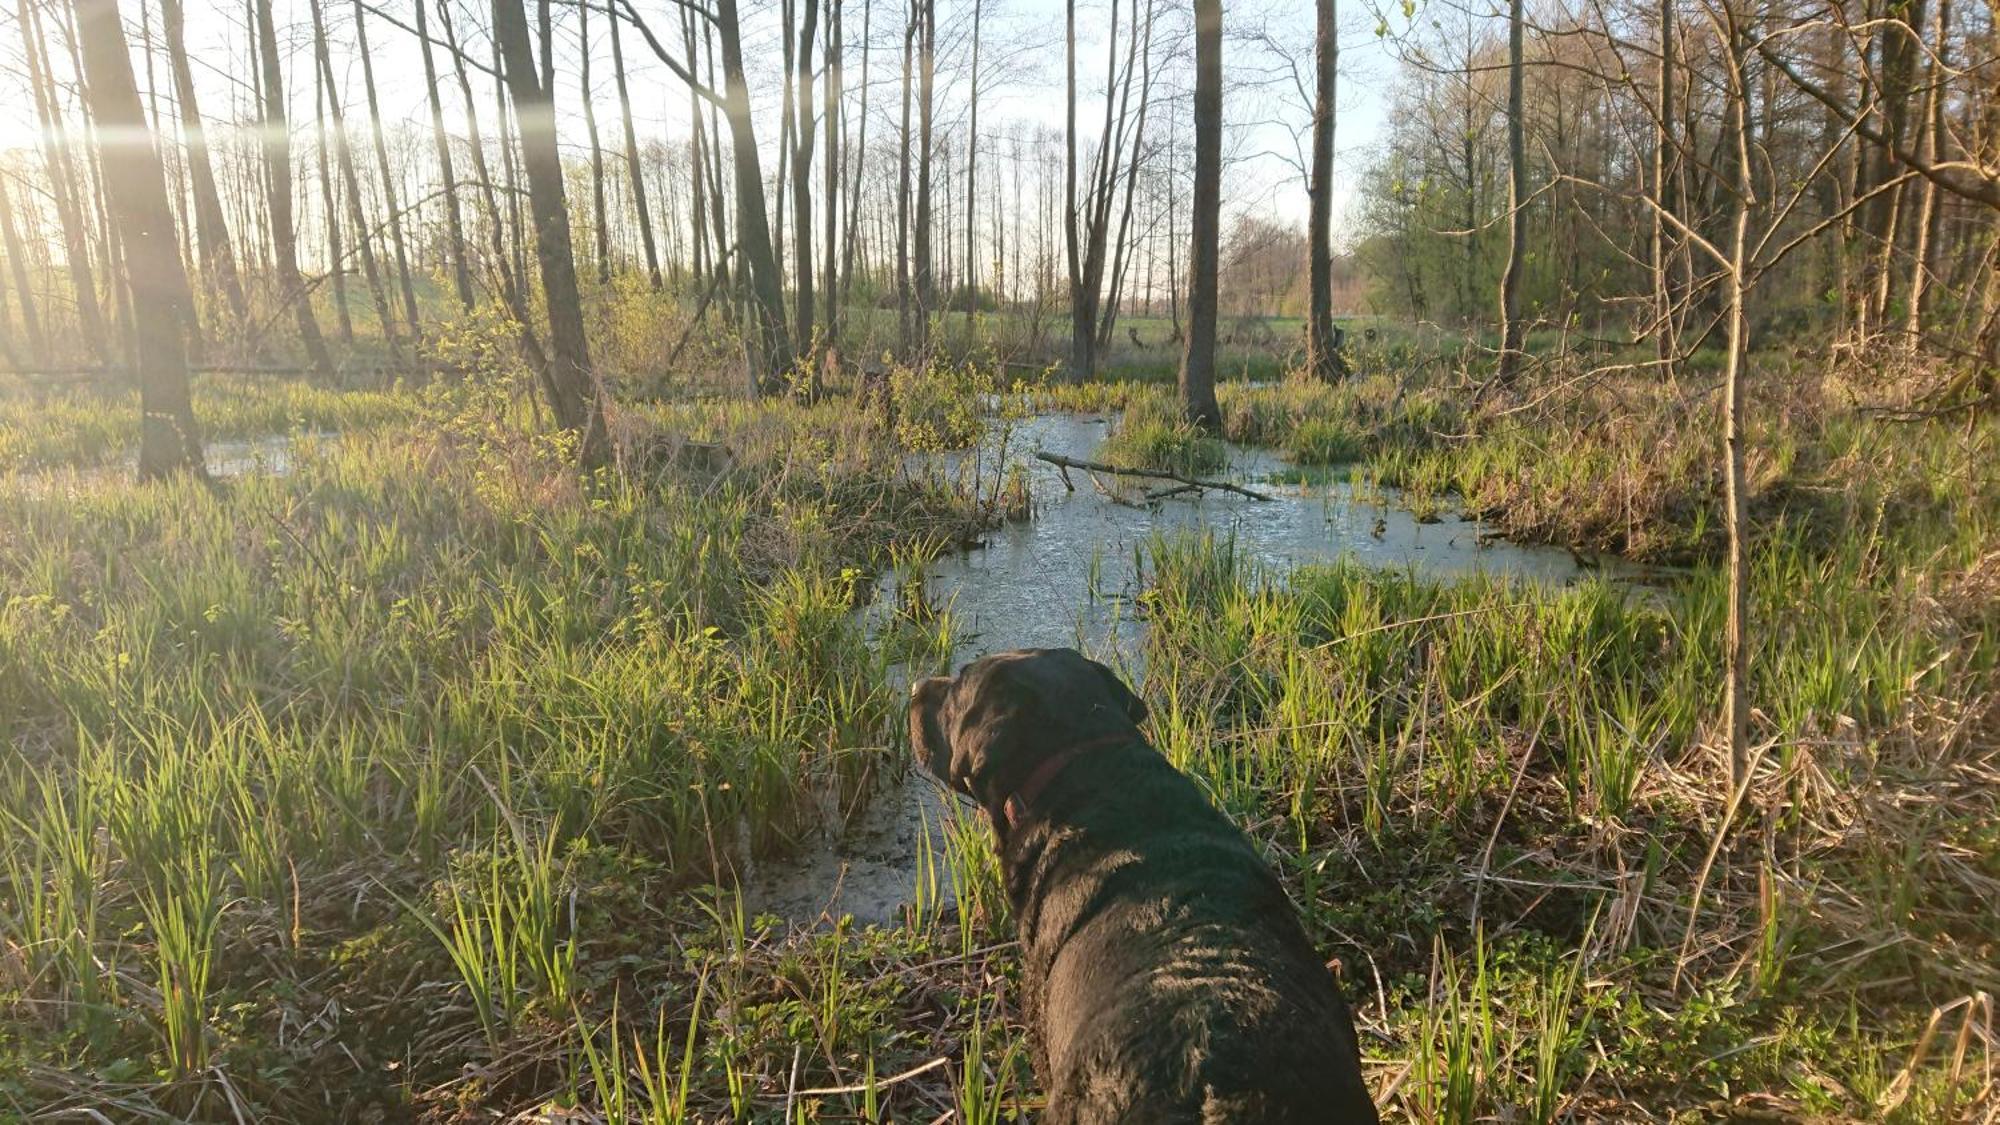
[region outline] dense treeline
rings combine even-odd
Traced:
[[[754,10],[611,3],[307,3],[297,8],[126,4],[93,21],[74,3],[17,0],[7,65],[31,144],[0,156],[0,359],[19,369],[132,368],[148,326],[116,189],[127,148],[156,149],[188,298],[180,303],[187,354],[195,364],[410,370],[452,363],[456,326],[499,324],[563,426],[597,429],[602,376],[674,365],[691,339],[750,341],[708,351],[709,368],[738,367],[754,391],[816,385],[830,347],[907,358],[987,347],[1088,375],[1114,347],[1182,342],[1197,229],[1194,26],[1189,13],[1149,0],[1066,7],[1060,31],[997,5],[790,0]],[[1731,286],[1741,288],[1746,347],[1799,340],[1850,351],[1891,344],[1992,364],[2000,333],[1994,212],[2000,203],[1991,8],[1943,0],[1807,4],[1778,9],[1671,1],[1621,6],[1518,5],[1508,13],[1429,7],[1377,26],[1400,58],[1385,142],[1371,156],[1347,224],[1357,253],[1336,261],[1332,210],[1340,12],[1328,2],[1292,36],[1228,27],[1230,111],[1215,111],[1233,160],[1276,118],[1312,140],[1293,189],[1314,201],[1308,230],[1224,204],[1219,316],[1305,315],[1330,326],[1333,305],[1497,332],[1502,376],[1512,375],[1533,328],[1653,345],[1660,364],[1726,344]],[[129,99],[90,73],[120,48],[134,77]],[[1338,377],[1338,333],[1309,335],[1322,377]],[[1119,319],[1134,312],[1166,319],[1149,342]]]

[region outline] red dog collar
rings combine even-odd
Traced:
[[[1052,781],[1077,758],[1090,751],[1128,743],[1140,737],[1137,731],[1124,731],[1101,736],[1078,743],[1044,760],[1011,795],[1002,802],[1003,815],[1010,829],[1017,827],[1035,801]]]

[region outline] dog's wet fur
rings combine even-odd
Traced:
[[[1317,957],[1283,888],[1244,835],[1144,738],[1145,704],[1109,669],[1066,648],[991,655],[967,665],[955,678],[930,677],[913,686],[909,723],[918,761],[949,787],[981,804],[990,818],[1026,961],[1028,1022],[1038,1033],[1035,1061],[1049,1100],[1041,1121],[1052,1123],[1373,1123],[1378,1120],[1361,1075],[1353,1020],[1327,967]]]

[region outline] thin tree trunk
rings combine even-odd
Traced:
[[[794,329],[801,348],[809,350],[816,348],[814,324],[815,306],[814,286],[811,178],[810,173],[815,140],[814,99],[812,80],[814,40],[817,32],[818,0],[796,0],[803,12],[794,59],[796,70],[796,86],[791,188],[793,197],[794,289]]]
[[[1907,346],[1913,350],[1919,348],[1922,337],[1922,321],[1937,244],[1939,212],[1938,184],[1927,178],[1923,186],[1919,215],[1914,230],[1915,243],[1906,313],[1905,334]],[[1944,121],[1943,100],[1945,84],[1950,76],[1947,59],[1950,0],[1936,0],[1929,82],[1923,117],[1919,124],[1921,158],[1926,164],[1935,163],[1943,147]]]
[[[263,106],[261,129],[263,160],[269,222],[281,303],[290,305],[310,366],[322,377],[331,378],[334,366],[311,307],[310,297],[299,271],[293,211],[290,136],[271,0],[254,0]]]
[[[547,69],[537,74],[526,16],[521,0],[494,0],[492,7],[495,40],[503,61],[502,77],[512,99],[520,134],[522,165],[528,181],[529,205],[535,225],[534,241],[550,326],[550,361],[544,369],[543,382],[557,426],[577,434],[579,460],[586,465],[601,464],[609,455],[609,437],[589,355],[573,256],[560,155],[557,147],[552,91],[546,81]]]
[[[502,212],[496,194],[477,113],[477,102],[466,68],[465,57],[458,46],[447,0],[437,0],[441,27],[464,103],[470,153],[480,198],[484,205],[490,252],[498,278],[501,299],[516,324],[518,344],[529,366],[540,380],[550,361],[534,330],[532,317],[523,288],[526,281],[511,269]]]
[[[1196,69],[1194,98],[1195,156],[1190,254],[1189,332],[1179,378],[1182,407],[1187,420],[1212,431],[1221,429],[1221,416],[1214,389],[1217,326],[1222,105],[1222,0],[1195,0],[1195,35]]]
[[[314,130],[318,161],[317,166],[324,221],[329,279],[334,307],[337,333],[344,347],[351,353],[354,343],[354,333],[346,286],[345,253],[343,246],[338,201],[332,169],[331,140],[326,126],[325,81],[316,59],[313,67],[314,85]]]
[[[785,317],[782,288],[765,205],[761,168],[754,131],[742,52],[736,0],[718,0],[716,27],[720,38],[725,85],[724,100],[731,132],[735,183],[737,242],[748,272],[747,283],[756,326],[754,377],[762,390],[774,391],[793,364],[794,355]]]
[[[1346,376],[1346,365],[1340,353],[1338,333],[1333,319],[1332,182],[1335,150],[1338,47],[1338,0],[1316,0],[1316,33],[1315,48],[1316,80],[1312,143],[1308,259],[1308,293],[1307,372],[1321,381],[1336,381]]]
[[[852,149],[854,153],[854,170],[848,173],[848,224],[840,253],[840,300],[845,303],[854,285],[854,257],[859,244],[862,213],[862,200],[868,167],[868,58],[874,32],[874,0],[862,0],[862,103],[860,107],[860,121]],[[834,0],[836,7],[840,6],[840,0]],[[838,332],[838,319],[833,328]],[[842,113],[842,125],[847,123]]]
[[[908,0],[904,38],[897,210],[897,267],[898,355],[908,358],[912,351],[912,325],[911,266],[909,252],[911,183],[912,111],[916,45],[919,39],[918,22],[920,18],[919,0]]]
[[[1652,183],[1656,206],[1651,213],[1650,261],[1653,289],[1653,323],[1651,328],[1655,341],[1655,357],[1660,362],[1662,375],[1671,379],[1678,354],[1678,333],[1674,331],[1677,301],[1672,278],[1672,236],[1664,215],[1680,213],[1673,189],[1678,152],[1673,131],[1675,80],[1673,60],[1677,42],[1674,21],[1676,0],[1659,0],[1660,52],[1655,90],[1658,119],[1655,124]]]
[[[30,282],[27,257],[14,211],[11,191],[4,176],[0,178],[0,247],[4,247],[22,315],[23,328],[30,354],[36,364],[46,364],[51,359]]]
[[[932,190],[933,138],[935,107],[935,75],[936,21],[935,0],[917,0],[920,14],[918,117],[917,180],[913,240],[916,308],[914,313],[916,345],[920,354],[928,353],[930,346],[930,312],[937,307],[932,246],[933,194]]]
[[[597,278],[600,285],[611,281],[612,267],[610,232],[607,210],[604,159],[594,102],[591,74],[592,43],[589,37],[589,12],[592,5],[587,1],[578,4],[579,64],[579,87],[589,147],[592,191],[592,215]],[[614,12],[611,18],[614,29],[618,21]]]
[[[627,167],[650,286],[656,291],[663,286],[651,213],[641,165],[641,160],[629,95],[618,18],[611,19],[611,39],[614,69],[614,79],[619,101]]]
[[[1117,234],[1110,242],[1114,248],[1109,295],[1104,302],[1097,342],[1098,353],[1103,354],[1110,352],[1114,328],[1122,296],[1129,251],[1133,248],[1128,238],[1139,166],[1146,155],[1144,141],[1153,80],[1152,43],[1155,9],[1153,1],[1148,0],[1143,33],[1138,36],[1141,81],[1138,113],[1132,136],[1124,179],[1123,200]],[[1121,106],[1119,132],[1121,142],[1124,136],[1124,112]],[[1137,4],[1134,0],[1135,34],[1138,30]],[[1128,69],[1127,92],[1130,87],[1130,74]]]
[[[442,186],[442,197],[446,218],[447,250],[453,273],[455,289],[462,308],[468,312],[474,307],[475,299],[465,248],[466,237],[449,135],[445,131],[439,85],[425,13],[426,0],[415,0],[416,27],[421,49],[428,105]]]
[[[163,166],[145,123],[116,0],[76,0],[86,93],[97,130],[105,172],[106,202],[125,258],[139,337],[136,358],[142,415],[139,473],[142,480],[184,472],[202,473],[202,443],[192,410],[185,333],[190,317],[191,293],[176,243],[172,210],[167,199]],[[113,138],[140,137],[144,140],[103,142],[107,134]]]
[[[27,0],[19,0],[18,14],[30,87],[40,134],[43,157],[63,237],[66,263],[78,316],[79,327],[90,350],[100,362],[110,363],[109,339],[98,298],[96,282],[91,263],[88,233],[77,188],[67,132],[54,101],[54,86],[44,49],[46,42],[38,16]]]
[[[1497,379],[1505,385],[1519,374],[1523,332],[1519,307],[1519,286],[1525,269],[1527,231],[1526,227],[1527,183],[1524,95],[1524,0],[1509,0],[1507,129],[1509,161],[1509,252],[1500,287],[1501,342]]]
[[[315,52],[324,84],[325,106],[330,119],[332,139],[345,195],[346,206],[364,276],[385,342],[398,363],[401,357],[394,307],[389,296],[373,246],[361,183],[354,161],[327,42],[323,14],[318,0],[307,0],[313,26]],[[340,267],[337,259],[332,268]]]
[[[1725,639],[1725,720],[1733,784],[1741,784],[1748,769],[1747,643],[1745,634],[1747,609],[1744,510],[1745,458],[1742,417],[1742,384],[1748,352],[1746,305],[1749,266],[1747,240],[1750,213],[1754,204],[1749,135],[1749,91],[1743,72],[1741,34],[1731,12],[1729,22],[1728,124],[1734,136],[1734,186],[1731,195],[1731,254],[1726,277],[1728,352],[1725,373],[1723,426],[1727,546],[1728,608]]]
[[[237,324],[247,323],[249,313],[245,293],[238,273],[212,165],[185,43],[183,11],[180,0],[162,0],[163,29],[176,96],[192,195],[195,236],[202,268],[220,289]]]
[[[1085,286],[1078,227],[1077,164],[1076,0],[1066,0],[1065,45],[1066,74],[1065,97],[1065,149],[1064,228],[1070,295],[1071,340],[1066,375],[1073,382],[1085,381],[1095,372],[1095,294]],[[1115,37],[1117,6],[1113,0],[1113,33]]]
[[[356,49],[361,58],[368,117],[382,190],[382,202],[387,214],[387,223],[406,320],[413,339],[421,340],[422,334],[417,301],[410,269],[401,205],[390,163],[366,30],[365,6],[362,0],[354,0]]]
[[[972,47],[965,194],[965,249],[963,289],[966,295],[965,324],[966,347],[972,349],[976,309],[978,304],[975,246],[976,238],[976,181],[978,141],[978,104],[982,6],[979,0],[974,0],[973,9]]]
[[[826,346],[839,349],[838,301],[839,297],[839,233],[840,199],[846,159],[841,147],[844,126],[842,56],[844,48],[843,7],[841,0],[826,0],[824,122],[824,183],[822,295],[824,333]]]

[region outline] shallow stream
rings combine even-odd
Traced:
[[[1186,529],[1231,538],[1239,555],[1267,574],[1281,576],[1296,566],[1351,557],[1367,565],[1453,578],[1487,573],[1554,585],[1592,575],[1566,550],[1506,543],[1489,526],[1447,514],[1428,524],[1398,505],[1394,490],[1360,492],[1342,476],[1306,486],[1295,482],[1303,475],[1268,450],[1229,446],[1229,468],[1209,476],[1247,485],[1274,498],[1265,502],[1221,491],[1144,503],[1144,490],[1104,494],[1118,483],[1075,469],[1064,472],[1032,455],[1038,450],[1091,461],[1115,419],[1098,414],[1046,414],[996,426],[979,449],[919,459],[911,469],[984,484],[987,491],[1014,465],[1027,472],[1034,517],[993,530],[978,547],[939,558],[924,574],[931,602],[951,611],[959,642],[954,667],[984,654],[1024,647],[1076,647],[1134,675],[1146,625],[1131,609],[1139,590],[1138,554],[1155,533]],[[915,897],[925,824],[935,843],[952,814],[939,787],[914,773],[885,787],[843,827],[830,809],[828,834],[795,857],[759,864],[742,881],[746,908],[807,925],[851,915],[862,924],[896,922]],[[872,622],[896,603],[895,576],[889,576],[867,612]],[[1607,560],[1612,575],[1626,573]]]

